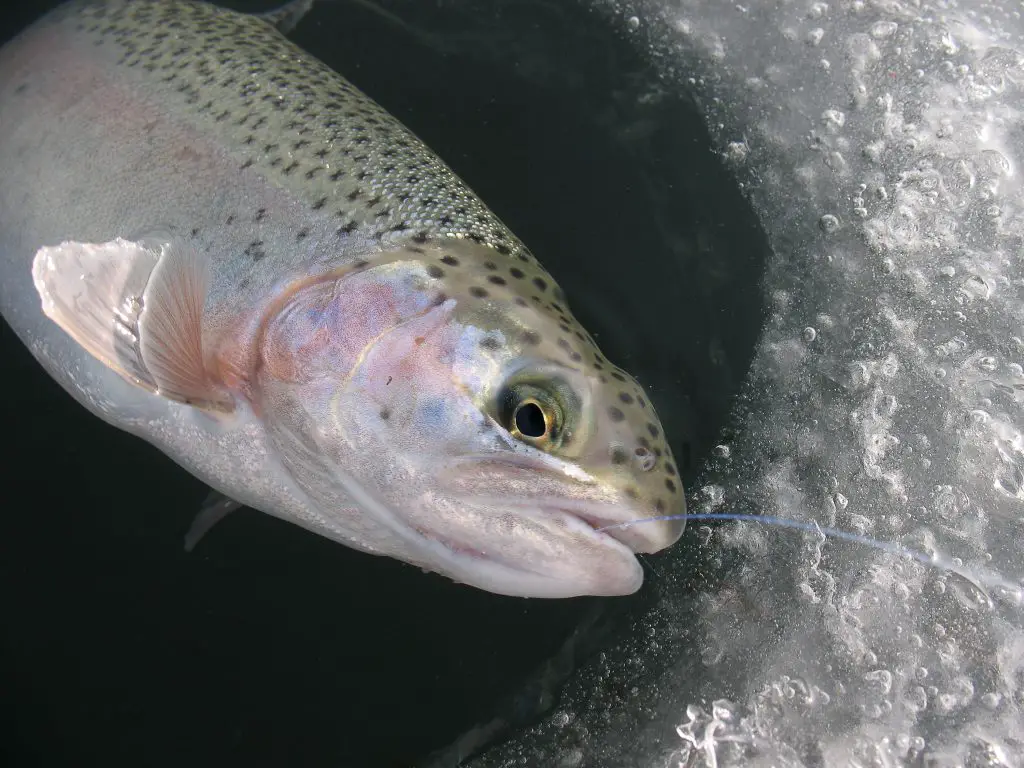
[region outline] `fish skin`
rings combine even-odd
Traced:
[[[59,8],[0,50],[0,222],[0,311],[40,362],[77,400],[109,423],[150,441],[213,488],[245,504],[367,552],[389,555],[491,591],[527,595],[621,594],[638,589],[643,575],[628,549],[654,552],[679,538],[682,522],[652,523],[606,536],[591,526],[682,511],[686,505],[659,421],[638,383],[606,360],[572,315],[560,288],[535,257],[438,157],[366,95],[288,40],[263,19],[183,0],[77,0]],[[201,333],[211,381],[236,404],[228,418],[138,387],[90,355],[41,313],[30,273],[35,252],[62,243],[102,243],[157,237],[209,260]],[[495,388],[524,362],[570,381],[583,410],[577,444],[546,453],[516,442],[492,416]],[[378,466],[338,447],[375,431],[365,411],[368,403],[402,413],[402,446],[420,446],[394,458],[387,442],[372,443]],[[374,376],[404,366],[410,376],[383,387]],[[330,410],[341,401],[350,406],[344,417]]]

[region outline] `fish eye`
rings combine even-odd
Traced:
[[[518,384],[507,387],[500,398],[499,411],[499,420],[513,437],[541,448],[555,447],[561,439],[564,416],[563,409],[557,394],[543,387],[530,384]]]
[[[539,403],[531,399],[520,403],[514,411],[513,420],[515,429],[525,437],[535,439],[544,438],[551,429],[549,414],[547,414]]]

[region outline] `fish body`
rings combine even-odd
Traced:
[[[630,593],[643,581],[634,553],[660,550],[679,538],[683,523],[667,520],[604,532],[600,527],[686,510],[673,459],[647,395],[635,380],[608,361],[572,315],[562,291],[534,256],[437,156],[365,94],[287,39],[265,19],[186,0],[76,0],[43,18],[0,51],[0,312],[39,361],[81,404],[111,424],[148,440],[211,487],[231,498],[360,550],[393,557],[497,593],[546,597]]]

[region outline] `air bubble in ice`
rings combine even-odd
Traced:
[[[840,222],[838,218],[831,214],[825,214],[819,218],[819,226],[824,233],[829,234],[834,234],[840,227]]]
[[[895,22],[889,21],[879,21],[872,26],[870,32],[872,37],[876,39],[884,39],[893,35],[899,27]]]

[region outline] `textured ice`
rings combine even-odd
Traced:
[[[774,250],[764,286],[771,311],[739,411],[735,439],[721,446],[691,497],[694,511],[756,512],[837,526],[947,557],[964,569],[996,573],[1006,584],[987,597],[967,578],[905,558],[814,536],[744,524],[697,529],[696,540],[709,553],[696,576],[682,557],[662,567],[658,605],[632,627],[629,637],[573,679],[558,713],[469,763],[474,766],[793,766],[856,765],[1007,766],[1024,764],[1024,617],[1020,587],[1024,572],[1024,195],[1021,188],[1024,87],[1024,22],[1018,2],[855,0],[727,3],[717,0],[595,1],[595,5],[652,52],[669,85],[695,91],[717,144],[758,213]]]

